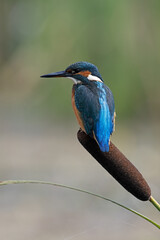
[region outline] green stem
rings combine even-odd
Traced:
[[[123,205],[114,201],[103,196],[98,195],[94,193],[84,190],[72,187],[60,184],[58,184],[50,182],[43,181],[31,180],[8,180],[4,181],[0,181],[0,186],[4,185],[15,184],[23,184],[28,183],[39,184],[50,185],[58,187],[60,187],[76,191],[83,193],[99,198],[110,202],[114,204],[135,214],[144,219],[150,223],[152,224],[159,229],[160,229],[160,225],[156,223],[152,220],[138,212]],[[155,201],[152,196],[150,199],[150,200],[154,205],[156,204]]]
[[[151,196],[149,200],[160,212],[160,204]]]

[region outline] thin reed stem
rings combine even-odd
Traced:
[[[44,181],[32,180],[5,180],[7,181],[2,181],[0,182],[0,186],[8,185],[13,184],[39,184],[50,185],[52,186],[64,188],[72,190],[83,193],[99,198],[112,203],[116,205],[133,213],[137,215],[150,223],[159,229],[160,229],[160,225],[154,222],[154,221],[140,213],[134,210],[119,203],[105,197],[88,191],[73,187],[61,184],[59,184],[51,182]]]

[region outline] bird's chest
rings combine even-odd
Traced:
[[[78,122],[82,130],[85,132],[84,124],[82,118],[81,114],[77,108],[75,98],[76,85],[73,85],[72,90],[72,95],[71,100],[73,109]]]
[[[75,85],[73,85],[72,90],[72,97],[71,98],[72,106],[74,110],[75,113],[76,104],[75,106]]]

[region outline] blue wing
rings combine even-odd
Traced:
[[[109,145],[110,135],[112,134],[114,127],[114,101],[113,96],[109,88],[102,83],[98,82],[96,82],[94,91],[89,88],[88,86],[84,85],[76,85],[75,96],[75,103],[78,110],[80,112],[81,118],[83,122],[86,133],[92,137],[94,136],[98,143],[100,148],[103,152],[109,151]]]
[[[86,133],[92,137],[93,137],[93,131],[95,123],[96,122],[98,121],[99,115],[99,111],[100,107],[99,103],[98,98],[96,98],[94,93],[85,85],[81,85],[77,84],[78,85],[74,85],[75,91],[75,104],[80,114],[81,120],[82,118],[83,123]]]

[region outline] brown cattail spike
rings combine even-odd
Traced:
[[[151,191],[150,188],[145,180],[142,175],[135,167],[116,147],[111,141],[110,146],[109,152],[101,152],[99,147],[97,143],[94,139],[90,137],[81,130],[79,130],[77,134],[77,136],[79,141],[83,146],[100,164],[118,181],[124,188],[140,200],[145,201],[149,200],[151,195]]]

